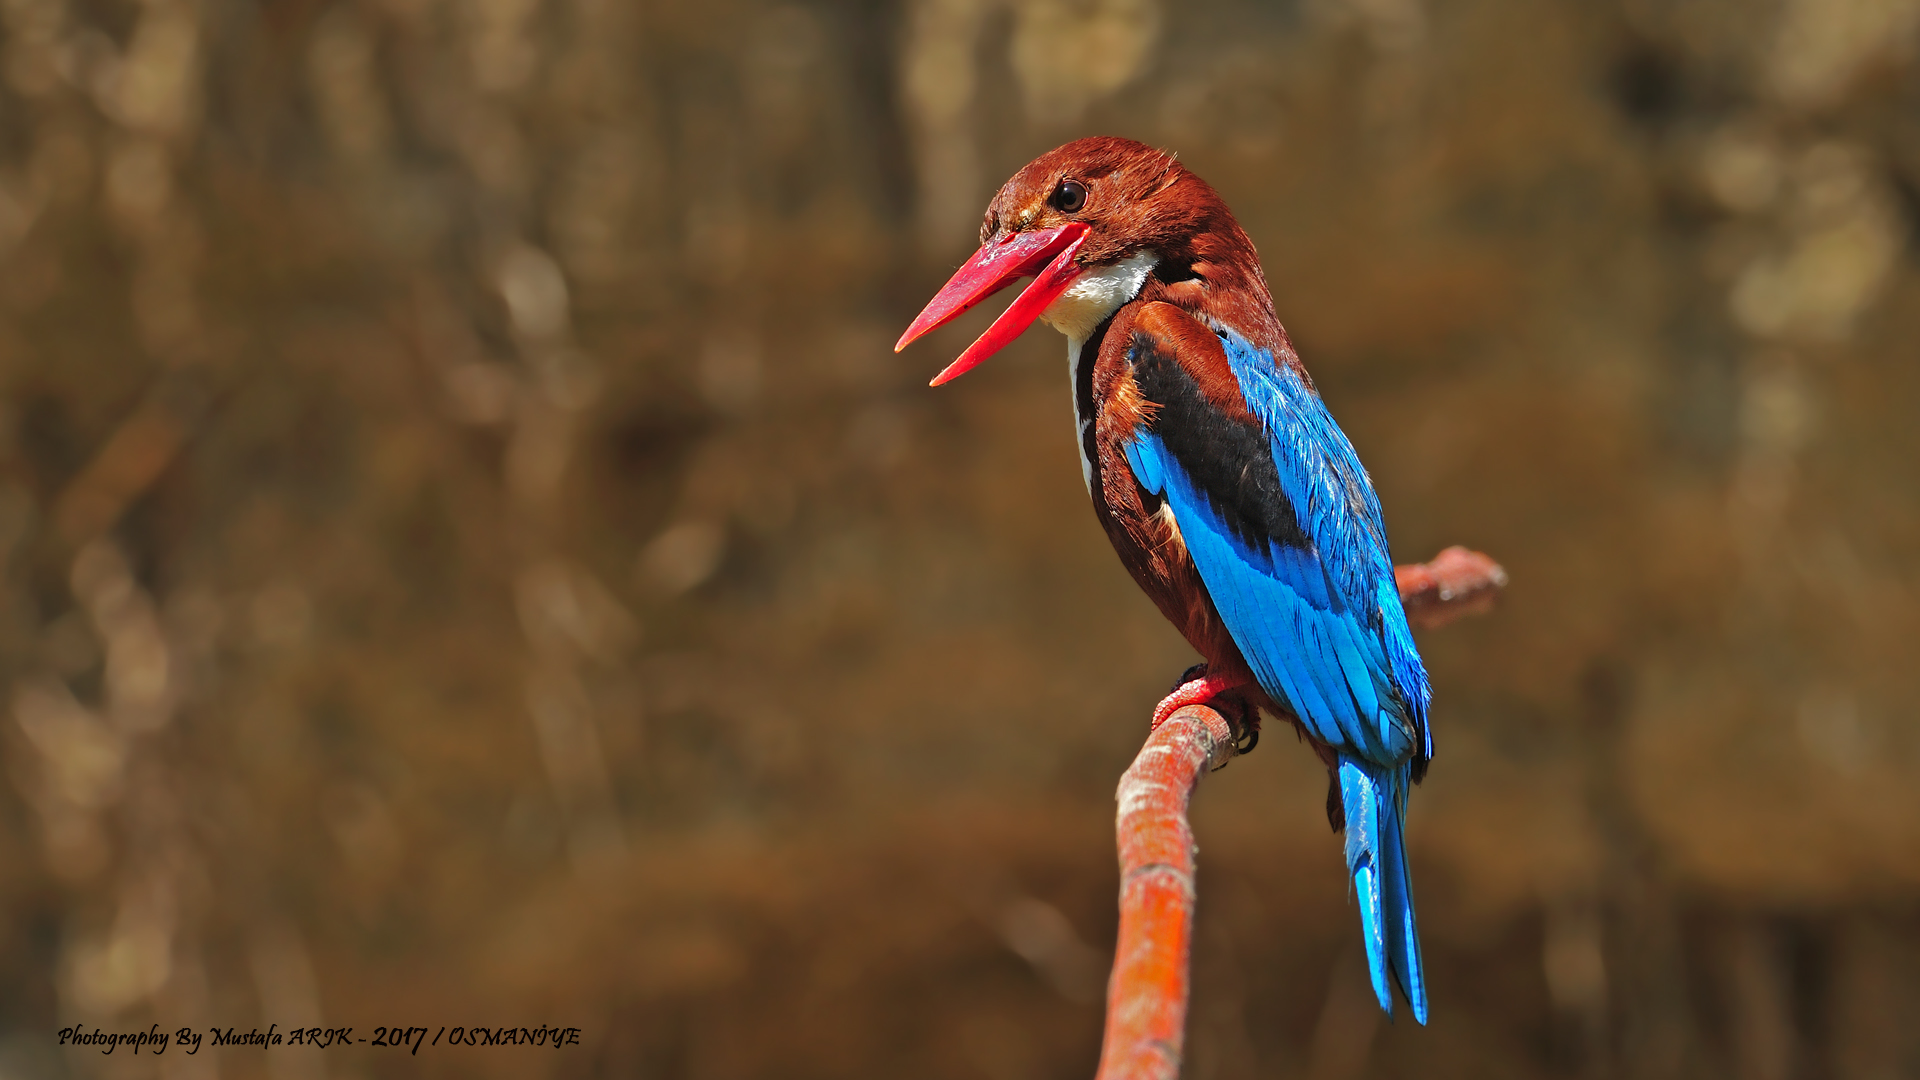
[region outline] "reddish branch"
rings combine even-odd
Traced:
[[[1179,1070],[1189,986],[1189,950],[1194,900],[1194,844],[1186,813],[1189,797],[1201,774],[1224,765],[1234,752],[1234,737],[1225,718],[1209,707],[1194,705],[1176,711],[1152,733],[1119,785],[1117,829],[1121,874],[1121,921],[1109,989],[1107,1024],[1099,1075],[1104,1080],[1176,1076]]]
[[[1491,609],[1499,592],[1508,582],[1504,569],[1485,554],[1458,545],[1442,551],[1427,563],[1397,566],[1395,571],[1396,581],[1409,621],[1416,627],[1431,628],[1442,626],[1464,616],[1484,613]]]
[[[1191,793],[1204,773],[1224,766],[1235,752],[1235,734],[1220,713],[1205,706],[1189,706],[1176,712],[1151,734],[1118,786],[1117,838],[1121,875],[1119,932],[1109,985],[1107,1018],[1098,1080],[1170,1080],[1179,1074],[1189,993],[1189,963],[1194,901],[1195,847],[1186,812]],[[1503,569],[1484,554],[1452,546],[1427,563],[1396,567],[1396,578],[1409,618],[1416,626],[1433,627],[1488,610],[1508,578]]]

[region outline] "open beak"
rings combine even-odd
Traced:
[[[936,387],[970,370],[1019,336],[1053,303],[1082,272],[1073,260],[1090,228],[1082,222],[1072,222],[1055,228],[1014,233],[998,242],[981,248],[947,281],[894,346],[897,353],[914,341],[955,318],[1022,277],[1033,276],[1034,280],[965,352],[930,382]]]

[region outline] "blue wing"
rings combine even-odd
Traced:
[[[1347,860],[1359,900],[1370,973],[1380,1005],[1390,1012],[1389,971],[1422,1024],[1427,1019],[1427,1002],[1403,838],[1408,779],[1433,753],[1426,715],[1430,691],[1396,590],[1379,502],[1350,442],[1300,375],[1229,331],[1219,335],[1252,421],[1236,420],[1211,405],[1162,341],[1136,334],[1130,357],[1143,391],[1158,407],[1154,420],[1126,446],[1127,458],[1140,487],[1164,500],[1220,617],[1264,690],[1289,707],[1315,737],[1334,750],[1347,834]]]
[[[1429,688],[1396,589],[1378,500],[1354,450],[1319,398],[1294,372],[1232,333],[1222,335],[1229,363],[1259,429],[1234,421],[1182,390],[1177,362],[1147,355],[1157,343],[1144,336],[1134,344],[1136,374],[1161,414],[1127,446],[1127,458],[1142,487],[1165,500],[1220,616],[1265,691],[1288,704],[1317,739],[1378,765],[1391,765],[1432,753],[1426,722]]]

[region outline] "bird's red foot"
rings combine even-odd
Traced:
[[[1188,705],[1209,704],[1219,697],[1235,695],[1236,691],[1251,684],[1251,679],[1245,674],[1216,674],[1208,672],[1205,665],[1198,665],[1188,670],[1181,683],[1156,706],[1151,722],[1151,729],[1155,729],[1176,711]],[[1246,702],[1235,699],[1232,712],[1236,715],[1243,715],[1247,710]]]

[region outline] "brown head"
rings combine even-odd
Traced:
[[[983,220],[980,249],[952,278],[905,333],[895,351],[1024,276],[1037,279],[980,339],[934,381],[936,385],[959,375],[1005,345],[1040,317],[1078,339],[1145,289],[1196,314],[1228,323],[1261,344],[1278,345],[1283,340],[1253,245],[1216,192],[1171,155],[1131,140],[1092,136],[1055,148],[1025,166],[996,193]]]

